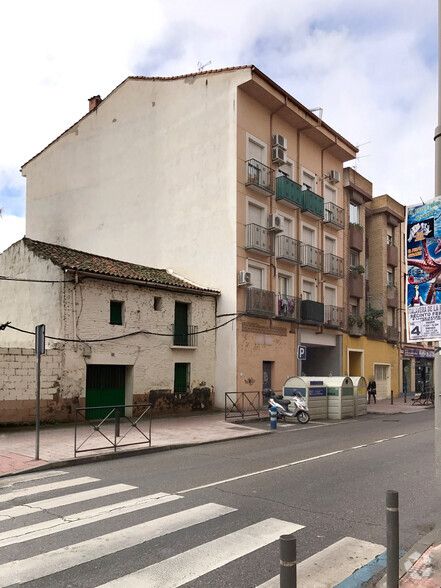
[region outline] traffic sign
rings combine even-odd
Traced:
[[[302,345],[298,345],[297,358],[297,359],[302,360],[306,360],[306,346]]]

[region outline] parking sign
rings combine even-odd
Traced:
[[[306,360],[306,346],[302,345],[298,345],[297,359],[302,360]]]

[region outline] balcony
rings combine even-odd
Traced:
[[[338,230],[344,229],[344,209],[331,202],[327,202],[325,205],[324,215],[324,222],[329,225]]]
[[[246,178],[245,185],[254,190],[267,196],[275,193],[274,170],[273,170],[262,163],[254,159],[251,159],[246,162]]]
[[[274,292],[252,287],[247,288],[246,303],[246,313],[250,315],[268,318],[274,317],[275,313],[275,296]]]
[[[399,340],[399,334],[398,327],[391,326],[387,326],[387,341],[394,343],[397,343]]]
[[[311,216],[316,219],[324,219],[324,200],[322,197],[308,189],[303,190],[303,201],[302,212],[306,215]]]
[[[380,340],[384,340],[385,338],[384,328],[382,328],[378,330],[372,328],[372,327],[368,326],[366,330],[366,335],[371,339]]]
[[[394,266],[392,267],[397,267],[398,265],[398,249],[395,245],[391,244],[387,244],[387,265]]]
[[[311,300],[301,300],[301,322],[309,324],[323,324],[324,320],[324,307],[323,303],[318,302]]]
[[[349,295],[358,298],[364,298],[364,281],[363,277],[359,275],[355,276],[350,273],[349,278]]]
[[[301,265],[308,268],[312,269],[316,271],[322,271],[323,263],[323,251],[311,245],[301,244]]]
[[[254,251],[268,256],[273,254],[271,247],[271,240],[270,233],[267,228],[253,223],[246,225],[246,244],[245,249]]]
[[[329,253],[324,255],[324,266],[323,273],[337,278],[343,278],[344,274],[344,262],[343,258],[341,258],[333,254]]]
[[[359,337],[364,334],[364,324],[363,317],[358,314],[350,314],[348,318],[347,325],[348,331],[351,336]]]
[[[350,223],[349,238],[349,246],[350,248],[360,252],[363,251],[363,242],[364,236],[363,227],[354,223]]]
[[[285,176],[279,176],[276,181],[276,201],[282,201],[286,204],[294,208],[303,208],[303,204],[304,194],[300,185]]]
[[[396,286],[392,284],[388,284],[386,289],[387,291],[387,306],[389,307],[398,308],[398,290]]]
[[[324,305],[324,326],[326,327],[343,329],[344,325],[344,310],[343,308],[331,305]]]
[[[285,235],[278,235],[276,241],[276,255],[277,259],[281,259],[298,265],[301,261],[301,246],[300,242],[293,239]]]
[[[300,307],[301,299],[286,295],[278,295],[278,307],[277,314],[276,318],[280,320],[296,321],[300,321]]]
[[[198,343],[198,339],[197,332],[198,330],[197,326],[187,325],[186,330],[176,325],[172,325],[173,335],[173,341],[172,345],[180,347],[197,347]]]

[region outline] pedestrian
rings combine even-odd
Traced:
[[[375,380],[370,380],[367,388],[368,396],[368,404],[370,404],[371,396],[372,396],[374,402],[376,405],[376,384]]]

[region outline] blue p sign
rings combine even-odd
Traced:
[[[297,359],[302,360],[306,360],[306,346],[302,345],[298,345]]]

